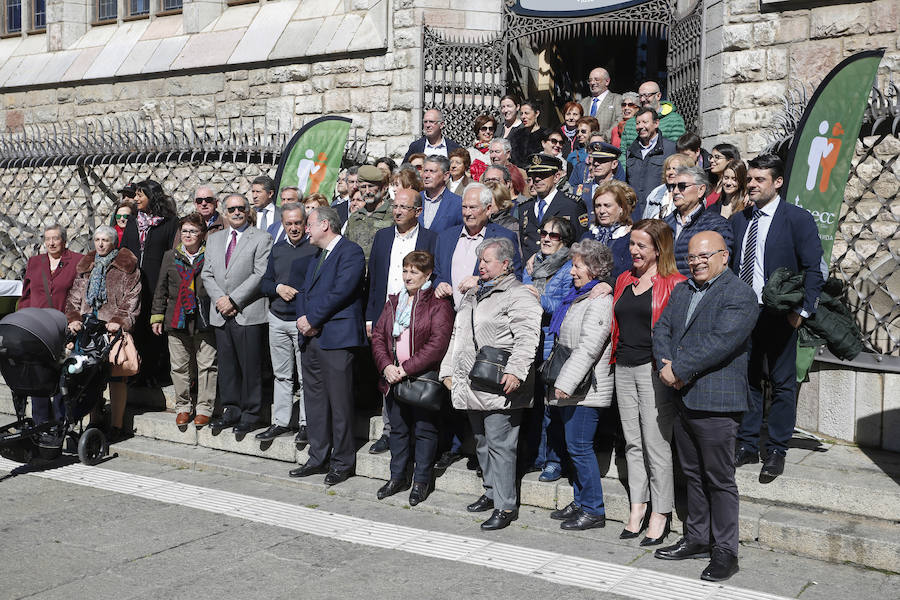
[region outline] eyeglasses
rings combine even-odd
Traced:
[[[395,204],[392,208],[397,209],[406,212],[414,211],[419,207],[413,206],[408,206]]]
[[[246,209],[247,210],[245,206],[230,206],[232,207],[227,207],[226,209],[228,213],[241,212],[246,212]]]
[[[494,127],[485,125],[487,126],[483,126],[478,130],[481,132],[489,132],[494,130]]]
[[[199,230],[191,229],[182,229],[181,231],[181,235],[184,236],[193,236],[200,235],[200,231]]]
[[[215,197],[196,197],[195,199],[195,203],[197,204],[201,204],[205,203],[210,204],[215,204],[216,200]]]
[[[555,145],[559,145],[560,147],[563,143],[562,140],[552,138],[548,140],[550,144]]]
[[[726,157],[724,155],[717,153],[712,153],[710,156],[710,160],[714,160],[718,161],[719,160],[724,160]]]
[[[644,93],[638,94],[639,98],[642,99],[648,99],[660,94],[662,92],[655,92],[651,93]]]
[[[699,184],[694,183],[680,182],[675,183],[666,183],[666,187],[669,192],[671,192],[676,189],[680,192],[684,192],[687,188],[692,187]]]
[[[487,184],[492,183],[496,183],[498,184],[502,182],[501,178],[497,177],[482,177],[480,181],[482,183]]]
[[[561,234],[557,232],[553,232],[542,229],[538,231],[540,238],[548,237],[552,241],[557,241],[561,240]]]
[[[118,220],[126,219],[131,215],[129,214],[115,214],[115,219]]]
[[[706,264],[713,255],[726,251],[723,249],[718,250],[710,253],[706,253],[695,255],[687,254],[687,263],[690,264],[701,262]]]
[[[623,102],[621,105],[621,107],[625,107],[638,108],[638,105],[634,103],[628,102]]]

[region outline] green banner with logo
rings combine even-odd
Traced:
[[[825,266],[829,265],[852,160],[864,113],[884,50],[862,52],[846,58],[828,74],[815,91],[801,119],[788,154],[785,169],[785,200],[808,210],[815,220],[823,249]],[[798,346],[797,361],[797,381],[803,382],[815,357],[815,348]]]
[[[304,125],[291,139],[282,153],[275,179],[278,199],[283,188],[290,187],[298,187],[301,199],[306,194],[319,193],[331,200],[339,172],[352,121],[348,118],[336,116],[327,116],[318,118]]]

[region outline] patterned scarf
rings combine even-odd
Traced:
[[[599,281],[595,279],[589,282],[579,289],[572,287],[552,315],[549,327],[549,332],[558,338],[562,323],[569,309],[576,299],[580,298],[588,294]]]
[[[137,221],[137,225],[139,232],[140,249],[143,252],[146,237],[151,227],[158,225],[165,218],[162,216],[154,216],[138,210]]]
[[[107,302],[107,287],[106,283],[108,268],[119,252],[117,248],[104,256],[95,256],[94,263],[89,280],[86,296],[89,305],[96,311]]]
[[[394,338],[399,338],[403,332],[410,326],[411,315],[413,303],[413,297],[411,297],[405,287],[398,295],[398,305],[394,318],[392,334]],[[429,279],[420,289],[424,291],[431,287],[431,282]]]
[[[196,279],[202,270],[204,259],[205,246],[202,245],[192,264],[186,258],[187,253],[182,243],[174,254],[174,264],[179,277],[179,287],[170,325],[174,329],[185,329],[187,317],[195,314],[197,307],[195,284]]]
[[[533,269],[531,276],[533,285],[543,295],[547,283],[567,261],[569,257],[569,248],[564,246],[552,255],[544,255],[539,252],[535,255]]]
[[[484,297],[490,293],[494,287],[511,274],[507,272],[499,276],[486,281],[478,279],[479,280],[476,292],[476,300],[480,302]]]
[[[621,225],[621,223],[617,223],[609,226],[605,226],[595,225],[591,227],[591,232],[594,239],[609,247],[615,232]]]

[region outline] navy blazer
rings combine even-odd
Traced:
[[[299,290],[295,300],[297,319],[305,315],[311,326],[320,330],[318,335],[322,349],[338,349],[365,346],[367,339],[363,314],[363,289],[365,270],[365,259],[361,247],[342,237],[333,250],[322,264],[321,268],[315,273],[321,250],[314,255],[294,260],[291,269],[290,285]]]
[[[435,252],[435,268],[434,287],[443,282],[452,285],[451,277],[452,271],[452,257],[464,226],[460,226],[442,231],[438,237]],[[517,279],[522,280],[522,262],[516,235],[510,230],[500,225],[489,222],[486,226],[485,239],[499,237],[508,239],[513,243],[514,251],[513,268]],[[474,276],[479,274],[477,260],[473,272]]]
[[[748,364],[749,338],[756,324],[759,313],[757,298],[753,290],[730,270],[726,268],[706,292],[693,311],[690,320],[685,319],[693,293],[689,282],[678,283],[673,289],[669,301],[652,331],[653,353],[658,371],[664,366],[663,359],[672,361],[672,370],[685,384],[681,390],[673,390],[691,410],[718,412],[741,412],[747,410],[749,389],[748,382]]]
[[[426,139],[424,136],[411,143],[405,156],[404,157],[403,162],[409,162],[409,159],[412,154],[421,153],[425,153],[425,147]],[[444,135],[443,139],[446,146],[447,154],[453,150],[461,147],[459,143],[445,136]]]
[[[273,245],[278,243],[286,238],[286,234],[283,226],[281,220],[279,220],[271,224],[267,227],[267,231],[273,239]]]
[[[781,200],[772,220],[766,239],[763,270],[765,281],[780,267],[786,267],[793,272],[805,274],[804,283],[805,291],[803,308],[810,316],[816,312],[819,297],[825,282],[822,270],[823,251],[815,222],[811,214],[807,210]],[[752,215],[753,207],[748,207],[744,211],[734,214],[731,219],[734,236],[731,251],[732,268],[739,274],[743,241]]]
[[[391,226],[376,231],[368,264],[368,285],[369,295],[365,313],[366,321],[377,322],[387,300],[387,282],[389,274],[391,253],[395,236],[396,226]],[[437,234],[420,226],[416,240],[415,249],[429,252],[434,256],[437,238]]]
[[[458,195],[451,192],[445,188],[436,213],[432,221],[431,225],[428,229],[438,234],[447,229],[462,226],[463,222],[462,215],[462,198]],[[424,207],[422,212],[419,216],[419,224],[424,227]],[[425,193],[421,192],[423,207],[427,201],[425,198]]]

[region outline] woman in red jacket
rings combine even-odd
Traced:
[[[654,365],[652,353],[652,329],[666,305],[675,285],[686,279],[676,268],[671,229],[664,221],[657,219],[643,219],[632,227],[629,247],[634,267],[618,276],[614,292],[612,335],[612,360],[615,364],[615,388],[625,442],[625,449],[631,507],[629,520],[620,535],[620,539],[636,538],[646,526],[647,533],[640,546],[659,545],[669,532],[674,501],[673,465],[670,444],[676,407],[658,376],[659,366]]]
[[[429,411],[401,403],[395,399],[392,386],[405,378],[438,369],[449,345],[455,314],[449,300],[435,298],[430,279],[434,269],[434,258],[429,252],[413,251],[405,256],[402,264],[405,289],[398,294],[390,296],[372,333],[371,343],[374,360],[380,373],[379,389],[385,396],[391,427],[389,442],[391,453],[390,480],[378,490],[377,497],[381,500],[406,488],[405,474],[410,455],[410,434],[415,435],[413,483],[408,502],[413,506],[425,500],[429,494],[438,439],[438,427],[439,411]]]

